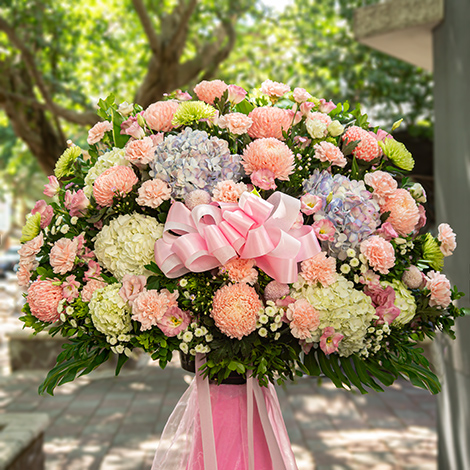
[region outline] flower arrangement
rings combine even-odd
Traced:
[[[359,108],[350,111],[348,103],[335,104],[312,96],[308,91],[268,80],[250,96],[243,88],[216,80],[200,82],[194,89],[195,96],[178,91],[145,109],[126,103],[116,104],[113,94],[98,104],[101,121],[88,132],[88,150],[71,144],[58,161],[44,192],[53,202],[38,201],[23,228],[19,282],[28,288],[22,321],[37,332],[47,328],[51,335],[61,334],[69,340],[39,391],[52,393],[55,387],[93,370],[114,354],[118,356],[116,374],[136,348],[142,348],[164,368],[176,350],[190,355],[205,354],[204,375],[220,383],[233,371],[245,376],[251,373],[261,384],[292,379],[303,374],[328,376],[337,387],[382,390],[400,376],[436,394],[440,385],[417,343],[441,330],[453,337],[454,319],[465,313],[452,302],[462,296],[441,272],[444,258],[456,249],[455,235],[448,224],[440,224],[438,236],[420,232],[425,223],[425,191],[405,176],[413,167],[412,155],[390,134],[370,124]]]

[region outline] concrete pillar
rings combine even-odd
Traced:
[[[437,223],[448,222],[457,234],[458,247],[454,255],[446,260],[445,273],[466,295],[458,305],[470,307],[470,115],[470,0],[445,0],[444,21],[435,28],[433,34],[435,94],[435,106],[434,173]],[[439,470],[470,470],[470,316],[458,320],[456,330],[458,339],[454,342],[441,338],[440,351],[443,391],[438,397]]]

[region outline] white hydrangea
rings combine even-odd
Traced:
[[[400,315],[393,321],[393,325],[396,326],[404,325],[410,322],[414,317],[416,313],[417,306],[414,297],[411,292],[400,280],[394,279],[392,282],[384,281],[381,282],[382,287],[390,286],[394,289],[395,293],[395,298],[394,305],[400,309]]]
[[[90,198],[93,192],[93,185],[95,180],[106,170],[115,166],[130,166],[131,164],[125,157],[125,149],[114,148],[113,150],[107,152],[100,156],[95,164],[88,172],[84,180],[85,184],[83,190],[86,196]]]
[[[120,281],[126,274],[145,275],[151,274],[143,267],[154,259],[154,245],[156,240],[162,237],[164,226],[151,217],[136,213],[119,216],[104,227],[95,239],[94,251],[99,262]]]
[[[311,339],[315,342],[319,342],[323,329],[327,327],[333,327],[335,332],[345,335],[338,347],[339,356],[348,356],[363,349],[364,345],[364,338],[375,317],[375,309],[372,304],[370,297],[354,288],[354,284],[338,274],[337,281],[328,287],[308,286],[299,275],[299,281],[294,283],[291,296],[296,299],[306,298],[320,314],[320,326],[313,334]]]
[[[92,321],[96,329],[107,336],[108,343],[112,344],[116,344],[116,340],[120,335],[128,333],[132,330],[131,318],[130,314],[131,310],[128,304],[120,296],[119,291],[122,285],[118,282],[107,286],[101,289],[97,289],[93,294],[89,304],[89,308]]]

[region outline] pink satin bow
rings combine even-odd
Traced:
[[[291,228],[297,218],[300,208],[299,200],[280,192],[273,193],[267,201],[246,191],[240,198],[239,203],[219,203],[219,205],[197,205],[191,212],[183,203],[175,202],[170,209],[162,238],[155,242],[155,261],[167,278],[176,278],[188,272],[204,272],[223,265],[234,258],[255,259],[258,267],[271,277],[281,283],[292,283],[297,281],[299,262],[314,256],[321,251],[318,241],[311,226],[302,226],[296,229]]]

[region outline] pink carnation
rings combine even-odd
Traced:
[[[290,91],[290,87],[283,83],[279,82],[275,82],[268,79],[262,83],[261,88],[261,92],[271,97],[282,97],[286,93]]]
[[[242,194],[247,191],[247,186],[243,183],[236,183],[232,180],[226,180],[217,183],[213,191],[213,200],[219,202],[237,202]]]
[[[43,192],[46,196],[51,197],[55,196],[59,191],[60,187],[60,183],[56,177],[52,175],[53,176],[48,176],[49,184],[45,184],[44,186],[44,190]]]
[[[107,284],[103,281],[99,280],[91,279],[85,285],[82,290],[81,295],[82,301],[86,302],[90,302],[93,294],[96,290],[101,289],[107,286]]]
[[[41,217],[40,227],[43,228],[47,227],[50,223],[52,219],[53,215],[53,207],[49,205],[43,200],[38,200],[35,205],[31,212],[33,214],[40,213]]]
[[[138,192],[139,195],[136,201],[139,205],[144,206],[155,208],[159,207],[163,201],[170,199],[171,195],[171,189],[167,183],[157,178],[156,179],[150,180],[145,181],[139,189]]]
[[[320,210],[321,210],[323,204],[323,200],[318,196],[307,193],[300,198],[301,204],[301,211],[306,215],[311,215]]]
[[[160,291],[154,290],[145,290],[139,294],[133,303],[132,312],[132,319],[141,323],[141,331],[148,330],[157,325],[158,323],[163,317],[168,309],[177,305],[176,300],[178,296],[178,290],[171,294],[168,290],[164,289]]]
[[[18,253],[20,256],[20,260],[32,259],[34,260],[36,255],[38,254],[42,247],[44,243],[44,236],[42,231],[40,234],[31,240],[24,243],[18,251]]]
[[[264,293],[264,297],[267,301],[270,300],[274,301],[282,298],[288,295],[290,291],[288,284],[284,284],[274,280],[270,282],[266,285]]]
[[[216,80],[208,81],[204,80],[195,86],[194,91],[199,99],[209,104],[213,105],[216,98],[220,99],[228,87],[226,83],[220,80]]]
[[[294,114],[291,110],[282,109],[275,107],[257,107],[247,115],[252,119],[253,123],[248,131],[248,135],[253,138],[275,138],[280,140],[284,140],[282,132],[283,130],[287,132],[293,122]]]
[[[383,204],[384,199],[394,194],[397,189],[397,182],[389,173],[381,171],[376,171],[371,173],[366,173],[364,177],[364,182],[373,189],[373,194],[379,198],[379,202]]]
[[[175,113],[179,106],[178,101],[160,101],[150,105],[144,112],[143,116],[150,128],[158,132],[168,132],[173,128],[172,121]]]
[[[31,271],[30,266],[20,263],[16,274],[17,278],[18,284],[21,287],[25,287],[29,284],[31,276]]]
[[[400,309],[394,305],[396,294],[392,286],[383,287],[379,284],[370,284],[364,288],[364,293],[370,297],[376,310],[376,313],[379,318],[376,324],[383,324],[386,322],[390,325],[401,313]]]
[[[456,236],[454,232],[448,223],[443,223],[438,226],[438,239],[441,244],[440,245],[441,252],[446,256],[451,256],[457,245],[456,242]]]
[[[122,280],[122,286],[119,292],[122,299],[126,302],[132,302],[138,297],[140,293],[144,291],[146,286],[147,280],[146,276],[140,275],[141,276],[126,274]]]
[[[339,148],[335,145],[329,142],[323,141],[314,146],[315,152],[314,156],[322,162],[328,162],[332,165],[338,166],[343,168],[347,164],[347,160]]]
[[[132,140],[128,142],[125,148],[125,158],[132,163],[138,165],[146,165],[152,161],[154,157],[154,146],[153,141],[151,137],[144,137],[143,139],[137,140]]]
[[[28,290],[27,299],[32,315],[44,322],[54,322],[58,320],[60,316],[58,312],[58,305],[62,298],[62,287],[58,285],[54,285],[52,280],[41,280],[39,279],[32,283]]]
[[[120,195],[125,195],[132,191],[134,185],[138,183],[138,179],[134,172],[131,168],[123,166],[115,166],[104,171],[95,181],[93,187],[93,193],[96,201],[100,206],[107,207],[112,206],[114,197]]]
[[[228,99],[231,103],[235,105],[239,103],[244,100],[247,93],[242,87],[233,84],[228,86]]]
[[[88,132],[88,137],[87,142],[90,146],[102,140],[104,136],[105,132],[111,131],[113,128],[113,124],[108,121],[102,121],[94,125]]]
[[[284,180],[288,180],[289,175],[293,173],[294,169],[294,155],[287,145],[274,138],[261,138],[251,142],[245,149],[242,158],[242,164],[248,176],[258,170],[270,170],[276,179]]]
[[[361,252],[366,258],[373,269],[380,272],[382,274],[388,274],[389,270],[395,265],[395,256],[394,249],[391,243],[379,236],[375,235],[363,241],[360,245]]]
[[[375,138],[370,135],[367,131],[357,126],[349,127],[343,136],[343,141],[347,144],[354,141],[360,141],[352,153],[357,158],[369,162],[380,156],[380,148]]]
[[[216,325],[223,333],[231,338],[235,338],[239,339],[252,333],[256,328],[256,323],[262,304],[254,288],[244,283],[239,283],[231,285],[226,285],[215,292],[212,309],[210,316],[214,319]]]
[[[323,352],[328,355],[333,353],[338,350],[339,343],[345,336],[339,333],[336,333],[333,327],[326,327],[323,331],[320,340],[320,347]]]
[[[242,282],[253,285],[257,281],[258,277],[258,273],[256,269],[254,269],[255,263],[254,259],[233,259],[220,268],[219,271],[221,274],[226,273],[231,281],[237,283]]]
[[[68,238],[61,238],[55,242],[50,252],[50,264],[53,268],[53,272],[57,274],[64,274],[72,270],[75,263],[75,259],[77,255],[77,249],[78,243],[76,239],[72,240]]]
[[[300,104],[306,102],[313,96],[309,93],[303,88],[298,87],[294,89],[293,93],[293,97],[296,102]]]
[[[319,282],[323,287],[327,287],[335,282],[337,278],[336,267],[336,259],[332,257],[328,257],[325,252],[321,252],[313,257],[303,261],[301,264],[301,269],[300,273],[305,280],[310,286]]]
[[[198,189],[199,190],[194,190],[188,193],[185,197],[185,205],[189,210],[193,210],[196,206],[204,204],[211,204],[211,196],[207,191]]]
[[[415,201],[406,189],[397,189],[392,195],[387,198],[385,202],[381,207],[381,213],[390,212],[390,216],[386,219],[401,236],[406,236],[411,233],[419,221],[420,217],[420,213]]]
[[[177,305],[172,307],[168,308],[162,318],[158,321],[157,325],[160,329],[166,336],[171,337],[177,336],[180,332],[185,330],[188,326],[190,322],[191,318],[187,311],[182,311]]]
[[[291,332],[294,337],[300,339],[305,339],[310,338],[312,333],[317,329],[320,323],[320,315],[306,299],[300,299],[293,303],[289,304],[286,314],[290,324]]]
[[[76,275],[71,275],[66,278],[66,281],[62,285],[62,294],[65,299],[69,302],[73,301],[75,299],[79,296],[79,292],[80,284],[76,279]]]
[[[449,306],[451,299],[450,283],[446,276],[438,272],[432,271],[428,273],[427,278],[426,288],[431,291],[429,306],[433,307],[435,306],[445,308]]]
[[[239,135],[245,134],[249,129],[253,123],[251,118],[242,113],[235,112],[221,116],[218,120],[218,126],[223,129],[228,129],[232,134]]]
[[[82,189],[74,192],[67,190],[65,194],[65,205],[68,210],[71,217],[80,217],[84,215],[90,203],[88,198]]]

